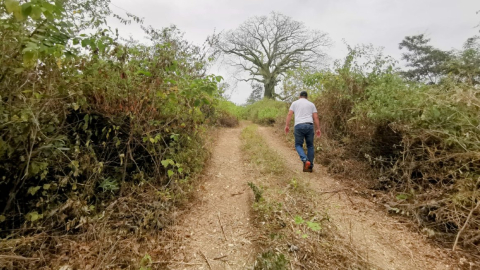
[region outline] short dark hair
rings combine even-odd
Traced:
[[[301,91],[300,93],[300,97],[308,97],[308,95],[306,91]]]

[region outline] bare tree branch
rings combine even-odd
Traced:
[[[209,40],[219,53],[234,56],[236,60],[233,65],[248,73],[251,78],[242,81],[257,81],[264,84],[265,97],[271,98],[275,97],[275,87],[284,73],[291,69],[298,68],[299,66],[314,65],[320,62],[326,56],[322,49],[330,45],[330,40],[326,34],[316,30],[308,30],[303,23],[294,20],[287,16],[273,12],[268,16],[254,17],[246,21],[235,30],[228,31],[212,37]]]

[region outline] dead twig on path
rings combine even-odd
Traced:
[[[30,258],[21,256],[13,255],[0,255],[0,259],[5,259],[18,260],[33,261],[37,261],[41,259],[39,258]]]
[[[245,261],[242,267],[243,269],[245,267],[248,262],[251,255],[254,251],[254,249],[252,249],[247,256]]]
[[[154,261],[156,262],[152,262],[152,264],[173,264],[190,265],[204,265],[201,263],[191,263],[176,261]]]
[[[355,205],[348,194],[344,191],[344,193],[345,195],[352,205],[353,207]]]
[[[106,258],[109,257],[110,253],[114,250],[116,246],[119,241],[119,239],[117,239],[117,240],[107,253],[103,257],[100,263],[98,268],[101,269]],[[98,259],[97,260],[98,262]]]
[[[332,195],[331,195],[327,198],[325,199],[328,200],[334,196],[335,194],[339,194],[339,200],[341,200],[340,194],[338,193],[342,192],[346,195],[348,200],[349,200],[352,205],[355,205],[351,199],[346,192],[349,189],[342,189],[338,190],[322,192],[318,193],[321,194],[325,194],[332,193]]]
[[[338,190],[334,190],[330,191],[319,192],[319,194],[324,194],[333,193],[337,193],[348,190],[349,189],[342,189]]]
[[[218,257],[212,259],[215,260],[220,260],[228,256],[229,255],[225,255]]]
[[[208,265],[210,270],[212,270],[212,268],[207,258],[203,253],[204,252],[200,251],[199,252],[205,260],[207,262],[207,266]]]
[[[224,230],[220,217],[220,213],[217,213],[217,215],[219,222],[220,226],[222,230],[223,235],[225,239],[225,241],[229,241],[228,240],[224,231]]]
[[[480,207],[480,201],[478,201],[475,207],[471,209],[471,210],[464,224],[460,230],[457,235],[453,246],[452,251],[455,251],[459,240],[460,236],[465,229],[471,218],[473,214],[473,212]]]
[[[467,226],[473,214],[480,206],[480,201],[477,201],[477,203],[475,207],[473,207],[469,213],[465,222],[461,229],[459,231],[456,237],[454,244],[452,248],[452,251],[455,251],[459,240],[460,236]],[[474,195],[476,193],[477,189],[477,187],[480,183],[480,177],[479,177],[475,185]],[[476,198],[472,195],[472,202],[475,202]]]

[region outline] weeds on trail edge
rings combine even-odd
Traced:
[[[254,270],[284,270],[288,269],[288,261],[284,254],[271,251],[267,251],[269,252],[265,252],[258,256],[255,262],[254,266]]]
[[[254,194],[255,200],[257,203],[261,201],[262,199],[263,190],[259,189],[256,185],[251,182],[248,182],[248,185],[252,190]]]
[[[9,252],[8,257],[0,259],[0,269],[58,269],[64,262],[55,247],[62,247],[62,252],[71,254],[69,263],[74,264],[73,268],[84,269],[135,268],[136,257],[150,247],[148,242],[131,253],[131,247],[148,237],[158,240],[163,228],[173,223],[173,210],[187,199],[193,188],[192,180],[201,172],[209,153],[205,146],[206,131],[218,124],[233,125],[237,123],[234,104],[228,103],[228,107],[219,105],[224,102],[220,88],[222,76],[207,75],[208,53],[184,39],[181,31],[174,26],[158,29],[144,25],[140,27],[148,37],[148,45],[123,37],[106,23],[111,14],[122,23],[143,23],[139,17],[126,13],[126,18],[110,12],[108,0],[81,1],[25,0],[7,0],[0,3],[0,164],[0,239],[0,250]],[[111,258],[103,260],[98,257],[118,240],[119,235],[125,238],[111,251]],[[168,259],[158,251],[156,259]],[[35,260],[18,260],[22,257]]]
[[[256,181],[248,183],[254,194],[253,208],[255,212],[255,222],[258,229],[264,236],[255,265],[253,269],[287,269],[289,263],[300,264],[306,269],[347,269],[354,265],[359,269],[367,269],[372,268],[361,253],[354,249],[349,241],[336,232],[336,227],[331,222],[326,211],[323,215],[318,212],[323,212],[328,209],[319,209],[317,198],[305,184],[303,179],[287,169],[283,159],[276,152],[269,148],[267,144],[257,130],[257,126],[251,125],[242,130],[243,150],[253,169],[257,172]]]
[[[313,223],[313,219],[310,221],[306,221],[300,216],[296,216],[294,220],[295,220],[295,224],[301,226],[299,225],[304,225],[313,232],[319,232],[322,228],[320,223],[314,222]],[[302,238],[306,238],[308,237],[308,233],[302,233],[302,230],[298,230],[297,231],[298,234],[302,234]],[[304,232],[305,230],[305,229],[303,230]]]

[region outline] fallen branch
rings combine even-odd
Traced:
[[[203,251],[199,251],[199,252],[203,257],[207,263],[209,267],[210,270],[212,270],[212,268],[207,258],[202,252]]]
[[[191,265],[202,265],[202,263],[189,263],[177,261],[154,261],[156,262],[152,262],[152,264],[174,264]]]
[[[464,224],[460,230],[457,235],[453,246],[452,251],[455,251],[456,249],[457,244],[461,234],[462,234],[470,220],[473,214],[473,212],[480,207],[480,200],[479,200],[474,208],[472,208]]]
[[[220,226],[222,230],[223,235],[225,239],[225,241],[229,241],[228,240],[224,231],[223,225],[222,225],[220,217],[220,213],[217,213],[217,215],[219,222]]]
[[[49,218],[53,216],[58,212],[62,213],[65,209],[69,208],[73,203],[73,200],[67,200],[67,204],[66,202],[62,207],[57,208],[54,210],[50,212],[48,216]]]
[[[461,234],[462,234],[470,220],[473,214],[473,212],[480,207],[480,200],[478,200],[476,206],[472,208],[468,215],[466,220],[464,224],[458,233],[455,240],[454,244],[452,248],[452,251],[455,251]],[[480,184],[480,177],[479,177],[475,186],[476,187]],[[476,198],[472,195],[472,201],[474,202]],[[477,189],[478,188],[476,188],[475,189],[474,195],[476,193]]]
[[[349,189],[342,189],[338,190],[328,191],[322,192],[317,193],[319,194],[324,194],[333,193],[337,193],[348,190]]]
[[[0,259],[4,259],[17,260],[34,261],[37,261],[41,259],[39,258],[30,258],[21,256],[13,255],[0,255]]]
[[[212,259],[215,260],[219,260],[228,256],[229,255],[225,255],[218,257]]]

